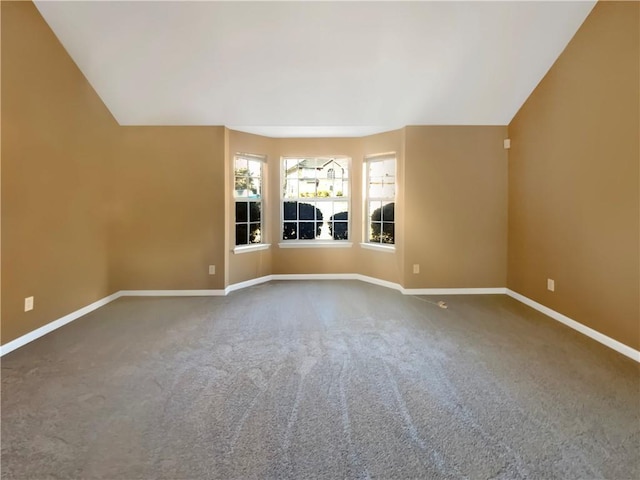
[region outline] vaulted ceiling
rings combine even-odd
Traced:
[[[357,136],[409,125],[507,125],[592,10],[596,1],[500,2],[345,2],[240,2],[72,2],[36,1],[36,5],[51,28],[121,125],[226,125],[236,129],[273,136]]]

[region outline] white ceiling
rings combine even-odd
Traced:
[[[565,47],[593,7],[596,1],[546,2],[300,2],[160,2],[72,2],[36,1],[37,8],[120,124],[125,125],[221,125],[271,136],[356,136],[412,125],[507,125]]]

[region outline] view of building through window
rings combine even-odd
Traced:
[[[264,157],[252,155],[235,155],[234,160],[234,170],[235,184],[234,188],[235,210],[235,245],[259,244],[263,242],[262,203],[262,185]]]
[[[313,158],[283,158],[282,163],[283,181],[282,240],[347,240],[349,236],[349,157],[315,157]]]
[[[395,244],[395,206],[396,184],[396,161],[395,154],[392,155],[379,155],[366,158],[365,165],[367,183],[366,194],[366,203],[368,223],[368,243]]]

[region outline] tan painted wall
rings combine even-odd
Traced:
[[[636,349],[640,347],[639,222],[639,131],[640,4],[636,2],[599,2],[593,11],[549,72],[509,125],[512,147],[509,153],[509,242],[508,287]],[[556,280],[555,293],[545,290],[547,277]]]
[[[506,127],[450,127],[406,126],[405,177],[404,287],[409,288],[447,288],[502,287],[506,285],[507,204],[507,154],[503,147],[503,140],[507,134]],[[420,274],[413,274],[412,264],[420,264]]]
[[[397,161],[397,184],[395,218],[396,224],[395,253],[390,253],[370,250],[358,247],[359,256],[357,273],[403,285],[404,275],[403,269],[404,247],[404,206],[404,129],[392,131],[362,138],[362,156],[360,160],[361,164],[366,156],[390,152],[395,152]],[[358,203],[359,209],[359,218],[361,223],[366,208],[362,200]],[[366,238],[366,234],[360,226],[362,238]],[[364,185],[361,177],[358,181],[359,185]]]
[[[350,236],[355,245],[351,248],[340,248],[288,249],[278,248],[276,241],[273,247],[273,274],[330,273],[357,273],[358,261],[355,244],[361,241],[361,232],[357,227],[360,223],[360,210],[354,207],[361,197],[361,183],[351,180],[351,218]],[[314,138],[308,139],[300,138],[277,139],[276,147],[279,161],[270,164],[270,192],[277,192],[279,202],[280,188],[279,158],[290,156],[312,156],[343,155],[351,157],[351,169],[350,174],[353,179],[360,179],[362,158],[361,141],[357,138]],[[271,231],[277,232],[277,242],[281,239],[280,220],[280,208],[272,209],[270,219]]]
[[[508,175],[506,151],[501,146],[507,127],[414,127],[358,139],[271,139],[215,127],[119,127],[31,3],[2,2],[2,344],[120,289],[214,289],[271,273],[361,273],[416,288],[509,287],[633,347],[640,347],[640,237],[638,114],[640,104],[638,3],[601,2],[508,128],[512,142]],[[280,249],[280,157],[293,155],[308,156],[334,154],[352,157],[351,230],[352,249]],[[233,255],[231,157],[237,152],[268,154],[268,193],[266,197],[270,251]],[[366,153],[398,152],[399,174],[397,253],[390,254],[362,250],[362,162]],[[33,312],[23,313],[23,299],[34,294],[37,306]],[[547,276],[557,281],[553,295],[544,289]],[[207,265],[216,264],[218,275],[208,276]],[[421,264],[421,274],[412,274],[413,263]],[[507,230],[507,184],[510,225]]]
[[[121,127],[121,147],[116,164],[113,212],[114,219],[110,239],[112,285],[116,290],[142,289],[224,289],[224,244],[225,240],[224,209],[224,127]],[[207,269],[209,264],[216,265],[216,275],[210,276]]]
[[[404,129],[361,138],[297,139],[271,139],[230,131],[229,166],[233,152],[264,153],[270,150],[268,166],[269,188],[266,197],[270,207],[269,225],[271,250],[237,255],[229,253],[229,284],[271,274],[322,273],[358,273],[401,284],[409,288],[447,287],[454,288],[477,287],[504,287],[506,283],[507,164],[503,141],[506,136],[506,127],[409,127]],[[277,246],[280,241],[280,159],[284,156],[314,156],[334,154],[351,156],[351,248],[284,249]],[[384,152],[397,152],[399,178],[396,253],[389,253],[360,248],[363,237],[362,165],[365,156]],[[229,203],[228,239],[229,251],[233,248],[233,209]],[[422,272],[418,275],[411,274],[413,262],[421,264]],[[230,171],[227,180],[229,192],[232,187]]]
[[[232,201],[227,205],[228,213],[227,247],[229,285],[271,274],[312,273],[359,273],[398,283],[402,280],[401,245],[396,254],[382,253],[361,249],[359,245],[363,238],[362,217],[363,213],[362,190],[362,163],[365,155],[389,152],[397,152],[400,166],[404,131],[400,130],[362,138],[334,138],[316,139],[270,138],[229,130],[228,164],[231,169],[233,154],[240,152],[267,155],[266,183],[268,187],[264,199],[266,211],[270,212],[267,218],[267,241],[272,247],[266,251],[238,254],[232,252],[234,245],[234,214]],[[316,248],[312,249],[280,249],[277,244],[281,242],[280,209],[280,164],[282,156],[316,156],[321,155],[346,155],[351,157],[352,194],[351,199],[351,237],[353,247],[345,249]],[[233,177],[230,169],[226,174],[229,199],[232,195]]]
[[[272,249],[236,254],[232,253],[235,246],[235,213],[233,201],[234,178],[233,173],[233,156],[238,153],[265,155],[267,159],[267,163],[264,169],[264,184],[270,187],[271,174],[279,175],[274,165],[279,165],[279,157],[275,148],[276,139],[229,130],[228,135],[228,155],[227,162],[229,166],[226,176],[226,183],[228,203],[227,230],[227,245],[226,252],[228,271],[228,284],[233,284],[272,274],[272,252],[278,241],[279,230],[274,230],[269,217],[264,218],[265,233],[265,243],[271,243]],[[279,208],[278,191],[274,192],[269,187],[263,194],[263,207],[265,212]]]
[[[117,124],[54,35],[31,2],[2,2],[2,216],[2,339],[3,344],[112,293],[109,283],[107,235],[109,185],[112,177],[112,160]],[[35,310],[24,313],[24,298],[28,296],[35,296]]]

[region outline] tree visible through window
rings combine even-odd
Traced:
[[[349,236],[349,157],[315,157],[313,158],[282,158],[283,182],[282,213],[282,240],[347,240]]]
[[[235,211],[235,246],[263,243],[262,200],[262,185],[264,156],[239,154],[234,157],[234,189]]]
[[[393,154],[372,156],[365,159],[366,181],[366,202],[368,226],[368,242],[382,244],[395,244],[395,206],[396,184],[396,158]]]

